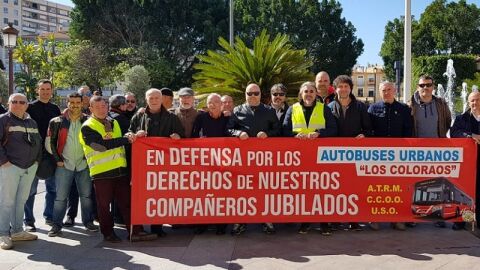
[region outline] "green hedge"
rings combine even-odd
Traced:
[[[473,79],[476,71],[475,55],[466,55],[461,54],[457,55],[446,55],[424,56],[414,58],[412,62],[412,90],[416,89],[416,84],[418,81],[418,77],[423,74],[429,74],[433,76],[435,85],[442,84],[446,88],[448,78],[442,75],[445,73],[448,59],[452,59],[454,68],[456,73],[455,83],[457,91],[462,88],[461,87],[462,82],[467,79]]]

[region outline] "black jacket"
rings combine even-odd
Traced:
[[[470,109],[464,113],[460,115],[456,116],[455,120],[452,127],[450,129],[450,137],[453,138],[460,138],[469,137],[473,134],[480,134],[480,124],[471,113]]]
[[[374,137],[413,137],[413,120],[410,108],[406,105],[395,100],[392,104],[386,103],[382,101],[370,105],[368,111],[372,124],[372,129]]]
[[[367,136],[371,136],[372,131],[372,127],[370,118],[368,114],[366,105],[360,101],[356,100],[355,96],[350,95],[351,101],[346,111],[345,118],[343,115],[343,109],[336,96],[335,100],[329,104],[329,106],[332,110],[332,112],[335,117],[337,122],[338,132],[338,137],[355,137],[360,134]]]
[[[129,129],[130,124],[130,120],[126,115],[124,112],[118,111],[114,109],[111,109],[108,114],[109,114],[110,117],[114,119],[119,123],[122,134],[123,135],[127,133]]]
[[[258,133],[262,131],[266,133],[268,137],[275,137],[280,135],[280,123],[276,115],[275,110],[268,106],[261,104],[253,108],[246,104],[243,104],[235,107],[227,125],[227,128],[230,136],[238,137],[242,132],[246,132],[249,137],[256,137]]]
[[[62,114],[58,106],[50,102],[44,103],[37,99],[29,104],[27,111],[31,118],[36,121],[41,136],[43,141],[45,140],[50,120],[55,117],[56,117]]]
[[[176,133],[184,139],[185,135],[184,129],[178,117],[174,113],[166,110],[162,105],[161,110],[158,114],[154,114],[150,113],[148,106],[144,113],[138,112],[132,117],[130,124],[129,131],[135,133],[140,130],[146,131],[148,137],[169,137],[171,134]]]

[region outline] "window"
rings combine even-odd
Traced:
[[[362,88],[358,88],[357,93],[358,91],[358,97],[363,97],[364,95],[363,91],[365,90]]]
[[[374,93],[374,88],[373,87],[369,87],[368,90],[368,96],[370,97],[374,97],[375,96]]]
[[[19,24],[18,20],[14,20],[14,25],[18,26]]]
[[[14,5],[18,5],[18,0],[15,0],[13,1]]]
[[[8,0],[3,0],[3,2],[8,4]]]
[[[34,9],[38,9],[38,4],[36,3],[32,3],[31,7]]]
[[[370,84],[374,84],[375,83],[375,79],[373,74],[369,74],[368,77],[368,83]]]
[[[364,84],[364,76],[362,75],[360,76],[358,76],[357,79],[357,86],[363,86]]]
[[[8,24],[8,18],[4,18],[4,24]]]
[[[19,12],[16,8],[14,11],[14,15],[17,16],[19,15]]]
[[[3,10],[4,14],[8,14],[8,8],[6,7],[5,6]]]

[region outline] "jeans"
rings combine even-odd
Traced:
[[[45,203],[43,215],[46,220],[53,220],[53,208],[54,202],[56,195],[55,180],[54,176],[44,179],[45,181],[46,188]],[[37,192],[38,183],[39,179],[35,176],[34,180],[32,184],[29,196],[27,201],[25,205],[25,221],[24,219],[25,224],[34,224],[35,220],[33,212],[34,203]]]
[[[10,232],[10,227],[12,234],[23,231],[23,226],[24,206],[29,194],[30,190],[37,168],[38,164],[36,163],[27,169],[22,169],[12,164],[12,165],[5,167],[0,167],[0,236],[8,236]]]
[[[79,196],[78,191],[76,185],[76,183],[72,182],[72,184],[68,198],[67,203],[67,214],[65,214],[73,220],[76,218],[78,210]],[[94,196],[92,195],[91,197],[93,198]]]
[[[55,174],[56,186],[56,198],[54,202],[53,215],[53,222],[57,227],[62,227],[62,222],[66,212],[67,206],[67,197],[68,199],[72,187],[72,183],[75,182],[80,198],[82,222],[85,225],[93,221],[92,209],[93,205],[92,190],[92,182],[89,176],[89,172],[88,167],[80,171],[72,171],[62,167],[57,167]]]

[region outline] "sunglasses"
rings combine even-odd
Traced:
[[[272,93],[273,96],[278,97],[276,96],[281,96],[281,97],[285,96],[285,93]]]
[[[423,84],[419,84],[417,85],[421,88],[429,87],[428,88],[433,86],[433,83],[427,83]]]
[[[28,102],[22,100],[18,101],[17,100],[13,100],[9,102],[12,104],[19,104],[24,105]]]
[[[126,103],[130,103],[134,104],[137,102],[133,100],[126,100]]]
[[[247,92],[245,93],[249,96],[259,96],[260,94],[260,92]]]

